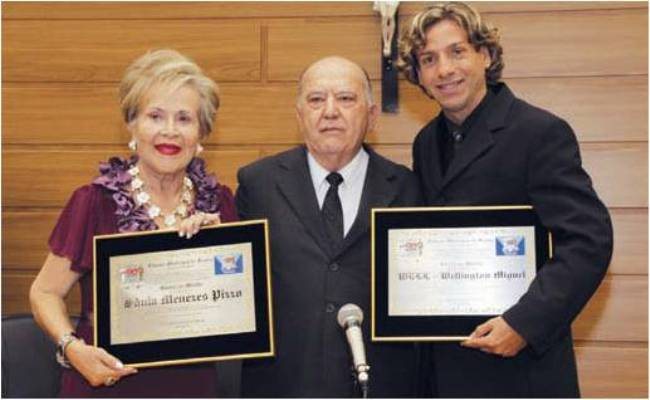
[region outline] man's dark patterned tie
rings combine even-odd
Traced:
[[[337,247],[343,239],[344,235],[343,213],[342,206],[338,193],[338,186],[343,182],[343,178],[338,172],[331,172],[326,178],[330,186],[326,194],[321,212],[326,231],[334,247]]]

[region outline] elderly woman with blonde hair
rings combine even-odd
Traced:
[[[181,236],[191,237],[204,225],[237,219],[231,190],[206,173],[204,161],[196,157],[203,150],[201,143],[211,132],[219,100],[216,84],[192,61],[174,50],[158,50],[146,54],[136,60],[128,67],[119,89],[122,112],[131,140],[128,145],[134,154],[129,159],[113,158],[100,164],[98,177],[75,191],[62,212],[49,240],[50,253],[31,287],[30,300],[35,318],[39,324],[59,345],[59,361],[68,368],[64,370],[60,396],[65,397],[215,397],[216,380],[214,364],[156,368],[139,371],[126,366],[104,350],[93,346],[92,293],[93,235],[176,228]],[[81,318],[75,330],[71,324],[64,300],[77,281],[81,287]]]

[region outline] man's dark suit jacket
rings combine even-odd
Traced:
[[[276,344],[277,356],[272,359],[245,361],[242,379],[243,397],[354,397],[351,360],[346,339],[336,320],[338,309],[347,302],[359,305],[364,313],[363,329],[371,379],[370,396],[402,397],[414,395],[416,358],[413,344],[371,344],[369,338],[370,294],[370,243],[369,234],[370,208],[377,207],[417,205],[421,200],[417,178],[405,167],[390,162],[368,148],[369,164],[357,217],[339,249],[330,249],[321,220],[318,204],[308,167],[305,146],[266,158],[244,167],[238,173],[239,186],[236,197],[238,210],[242,219],[268,218],[269,222]]]
[[[514,358],[504,358],[461,347],[457,344],[436,344],[428,347],[431,367],[428,374],[433,391],[441,397],[577,397],[579,392],[570,328],[571,323],[601,282],[611,258],[612,244],[612,229],[608,212],[593,190],[591,180],[582,167],[576,138],[568,124],[550,113],[532,106],[516,98],[505,84],[491,88],[496,94],[470,128],[461,149],[456,152],[445,176],[441,176],[437,135],[442,114],[425,126],[418,135],[413,146],[414,171],[420,179],[427,204],[439,206],[478,205],[532,205],[543,224],[552,232],[554,248],[553,259],[541,268],[525,295],[502,316],[526,340],[529,345]]]

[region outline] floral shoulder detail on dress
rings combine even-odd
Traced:
[[[194,184],[196,188],[195,208],[200,211],[207,213],[214,213],[218,211],[220,207],[220,194],[221,186],[214,175],[207,174],[205,167],[205,160],[195,157],[190,163],[187,168],[187,174]]]
[[[142,206],[136,206],[135,202],[129,192],[130,183],[132,178],[128,171],[137,161],[137,157],[134,156],[127,160],[119,157],[112,157],[106,162],[101,162],[99,168],[100,176],[93,181],[93,184],[101,186],[111,193],[111,196],[116,206],[117,225],[119,232],[128,232],[154,230],[157,228],[156,224],[151,220]]]
[[[144,206],[136,204],[129,191],[132,175],[128,172],[138,161],[137,155],[127,159],[112,157],[106,162],[101,162],[99,168],[100,175],[92,183],[98,185],[109,191],[116,206],[117,225],[119,232],[128,232],[154,230],[158,228],[154,221],[150,218]],[[219,190],[222,186],[218,184],[216,177],[206,173],[204,160],[195,157],[187,167],[187,173],[196,188],[194,208],[200,211],[212,213],[217,212],[219,208]]]

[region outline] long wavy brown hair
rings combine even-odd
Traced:
[[[426,34],[431,27],[443,20],[449,20],[455,22],[467,32],[469,42],[477,51],[484,47],[488,50],[492,64],[486,69],[486,79],[488,83],[494,84],[500,80],[504,64],[502,55],[503,51],[500,41],[499,30],[483,20],[478,12],[467,4],[459,2],[449,2],[432,6],[416,15],[409,26],[403,31],[400,39],[398,67],[404,74],[408,81],[421,87],[419,80],[419,67],[417,52],[426,46]]]

